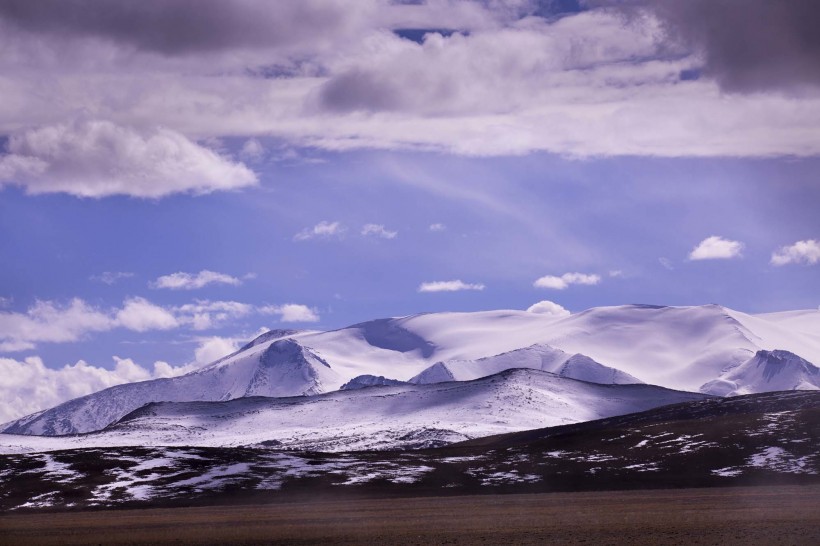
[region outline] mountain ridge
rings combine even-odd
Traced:
[[[275,445],[280,448],[334,452],[367,449],[420,449],[495,433],[584,421],[638,411],[677,402],[707,399],[709,395],[679,391],[643,384],[606,385],[572,379],[540,370],[521,368],[505,370],[494,375],[473,380],[443,383],[387,385],[325,393],[320,395],[272,398],[253,396],[224,401],[153,402],[136,409],[100,431],[81,435],[53,437],[0,435],[0,452],[12,445],[33,449],[133,445],[239,446],[244,445]]]
[[[746,392],[770,388],[743,365],[759,351],[786,350],[813,366],[820,361],[820,311],[811,310],[749,316],[715,304],[689,307],[635,305],[592,308],[563,318],[511,310],[464,313],[427,313],[363,322],[328,332],[281,330],[262,334],[234,353],[183,376],[121,385],[70,401],[10,423],[3,432],[55,435],[97,431],[150,401],[218,401],[253,395],[272,396],[313,395],[337,390],[355,378],[363,376],[382,377],[386,380],[407,382],[429,370],[442,373],[444,379],[472,379],[514,367],[544,369],[605,383],[639,381],[679,390],[715,389],[719,380],[735,386],[714,393]],[[820,378],[807,376],[805,386],[820,386]],[[561,367],[575,357],[573,365]]]

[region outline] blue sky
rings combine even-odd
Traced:
[[[33,353],[65,363],[83,359],[106,364],[112,354],[150,361],[157,359],[184,363],[197,339],[211,335],[242,337],[264,327],[333,328],[372,318],[429,311],[525,308],[544,298],[573,310],[632,302],[689,305],[715,302],[749,312],[817,307],[818,270],[804,265],[774,266],[770,255],[779,247],[809,238],[817,231],[816,204],[820,201],[817,160],[656,159],[618,158],[575,160],[542,153],[512,158],[468,158],[424,152],[382,152],[312,153],[310,161],[259,161],[260,186],[235,192],[149,200],[126,197],[83,199],[59,194],[30,197],[11,187],[2,193],[2,275],[8,311],[24,313],[37,299],[64,303],[77,297],[100,309],[121,307],[125,299],[140,296],[161,307],[181,306],[197,300],[241,302],[258,306],[297,303],[311,307],[321,319],[317,322],[290,323],[253,312],[208,329],[141,333],[121,329],[80,337],[77,343],[40,344]],[[151,287],[159,277],[177,272],[198,273],[204,269],[235,277],[241,284],[212,283],[190,291]],[[743,243],[742,254],[732,259],[689,260],[691,250],[712,234]],[[533,287],[538,277],[577,271],[602,277],[597,285],[573,285],[561,290]],[[421,282],[455,280],[484,285],[484,290],[419,293]],[[295,241],[295,235],[322,222],[339,224],[341,233]],[[382,225],[394,238],[360,234],[366,224]],[[108,284],[99,280],[105,271],[129,274]]]
[[[81,5],[71,0],[36,9],[0,3],[0,82],[6,98],[0,108],[0,261],[0,364],[11,379],[6,398],[31,409],[119,382],[183,373],[227,352],[265,328],[335,328],[374,318],[423,312],[526,308],[547,299],[570,311],[628,303],[693,305],[716,302],[748,313],[819,307],[820,283],[820,92],[814,39],[798,22],[817,15],[753,0],[745,7],[761,16],[730,27],[732,2],[693,1],[680,8],[648,0],[627,12],[601,2],[478,2],[434,0],[419,3],[310,1],[288,2],[142,2],[125,9],[101,2],[94,18],[66,17]],[[767,49],[748,46],[759,18],[769,24]],[[24,404],[19,385],[38,381],[45,395]],[[198,9],[183,29],[168,23]],[[745,46],[748,58],[734,58],[738,43]]]

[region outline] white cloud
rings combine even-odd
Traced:
[[[195,300],[195,302],[174,307],[172,310],[175,314],[179,322],[189,325],[195,330],[205,330],[218,327],[228,322],[251,314],[254,310],[253,305],[232,301]]]
[[[423,282],[418,288],[418,292],[446,292],[472,290],[481,291],[485,289],[485,285],[476,283],[466,283],[460,280],[452,280],[450,281],[445,281]]]
[[[248,336],[234,337],[211,336],[195,339],[197,345],[194,350],[194,359],[188,363],[177,366],[161,361],[154,362],[152,378],[167,377],[173,377],[189,373],[235,352],[246,342]]]
[[[180,133],[166,128],[159,128],[152,131],[139,131],[107,121],[96,120],[57,124],[13,133],[8,142],[8,154],[0,158],[0,182],[22,186],[31,194],[62,192],[82,197],[102,197],[116,195],[156,198],[175,193],[204,194],[219,190],[230,190],[257,184],[257,177],[251,170],[191,141]]]
[[[445,225],[441,223],[434,223],[429,226],[429,231],[434,232],[440,232],[446,230],[446,225]]]
[[[294,241],[304,241],[317,238],[322,239],[327,239],[337,237],[341,237],[345,231],[345,227],[338,221],[330,222],[326,221],[322,221],[311,228],[305,228],[294,236]]]
[[[176,367],[166,362],[156,361],[150,370],[128,358],[113,357],[115,364],[113,369],[95,366],[81,360],[74,364],[56,368],[47,367],[40,357],[34,356],[20,361],[13,359],[0,357],[0,424],[112,386],[131,382],[183,375],[234,352],[239,348],[240,340],[235,338],[209,337],[200,340],[194,351],[194,359],[190,362]]]
[[[386,239],[393,239],[398,235],[398,231],[390,231],[385,229],[384,225],[378,224],[366,224],[362,227],[361,234],[363,236],[371,236],[378,237]]]
[[[202,340],[194,352],[195,358],[195,363],[199,365],[205,365],[224,357],[236,351],[239,347],[239,343],[234,339],[214,336]]]
[[[232,301],[197,300],[192,303],[168,307],[159,306],[142,297],[133,297],[125,299],[121,308],[103,309],[92,306],[78,297],[65,304],[48,301],[38,301],[24,312],[0,311],[0,352],[14,352],[32,349],[39,343],[47,342],[54,343],[78,341],[93,333],[105,332],[120,328],[138,332],[173,329],[185,326],[195,330],[212,329],[259,311],[253,305]]]
[[[505,2],[431,2],[421,6],[372,1],[278,2],[275,10],[259,1],[209,2],[197,8],[197,17],[186,17],[183,2],[141,11],[132,26],[104,25],[108,17],[123,17],[120,6],[92,19],[66,8],[40,11],[34,18],[52,18],[40,26],[17,25],[15,17],[3,17],[0,39],[3,100],[0,104],[0,133],[9,134],[22,128],[60,123],[83,111],[125,127],[167,126],[191,139],[230,135],[240,138],[272,137],[291,145],[337,150],[355,148],[423,148],[470,155],[503,155],[545,151],[568,155],[736,156],[813,155],[820,153],[820,95],[810,87],[798,93],[726,93],[706,74],[693,81],[682,81],[681,72],[703,67],[703,59],[695,51],[684,51],[668,40],[662,24],[648,14],[629,18],[607,9],[592,9],[560,17],[517,17],[528,10]],[[390,31],[408,23],[431,29],[450,22],[460,31],[446,37],[430,32],[422,44],[400,38]],[[38,155],[11,154],[3,162],[3,170],[38,177]],[[182,180],[175,191],[207,191],[214,179],[192,188]]]
[[[38,301],[24,313],[14,312],[0,312],[0,340],[5,346],[6,350],[15,350],[10,347],[18,346],[20,350],[33,347],[36,342],[61,342],[76,341],[87,333],[106,331],[115,327],[117,323],[110,313],[104,312],[89,305],[79,298],[75,298],[65,305],[61,305],[48,301]]]
[[[93,275],[88,279],[96,282],[100,282],[108,285],[112,285],[120,280],[134,277],[134,273],[130,272],[111,272],[107,271],[97,275]]]
[[[813,265],[820,262],[820,241],[812,239],[796,241],[794,244],[782,247],[772,254],[771,261],[773,265],[780,266],[788,264],[800,264]]]
[[[690,253],[688,257],[691,260],[722,259],[730,259],[740,257],[744,245],[742,242],[725,239],[719,236],[710,236],[699,243]]]
[[[280,322],[318,322],[320,317],[317,311],[305,305],[288,303],[283,305],[272,305],[259,308],[259,312],[265,314],[276,314],[280,316]]]
[[[566,273],[560,276],[552,276],[548,275],[539,278],[533,283],[534,287],[561,290],[565,289],[574,284],[587,285],[596,285],[601,282],[601,277],[596,274],[585,274],[577,273]]]
[[[6,358],[0,358],[0,423],[51,407],[68,400],[119,384],[152,378],[152,374],[129,359],[115,359],[116,365],[112,370],[90,365],[82,360],[72,365],[67,365],[57,369],[47,368],[39,357],[29,357],[22,361]]]
[[[547,300],[543,300],[534,304],[527,309],[528,312],[558,317],[569,316],[570,312],[562,306],[554,302]]]
[[[121,326],[127,329],[139,332],[144,332],[152,330],[166,330],[175,328],[179,326],[179,322],[171,312],[140,297],[134,297],[126,300],[122,309],[119,310],[116,315],[116,323]]]
[[[194,274],[183,272],[177,272],[157,278],[151,285],[151,288],[181,290],[190,290],[199,289],[209,284],[218,284],[239,285],[243,282],[239,279],[226,274],[207,270],[203,270],[198,273]]]

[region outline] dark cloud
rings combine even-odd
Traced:
[[[69,36],[102,38],[141,49],[169,55],[242,47],[276,46],[300,42],[318,41],[345,25],[349,11],[340,2],[315,0],[278,0],[271,2],[259,0],[0,0],[0,19],[12,26],[35,33]]]
[[[341,112],[347,112],[360,110],[375,111],[387,111],[400,109],[402,105],[401,92],[394,84],[369,72],[357,68],[344,73],[329,80],[321,89],[319,97],[320,107],[327,110]]]
[[[776,89],[790,89],[820,85],[820,0],[639,0],[628,4],[645,6],[651,9],[665,25],[670,37],[702,53],[705,59],[704,75],[715,78],[725,90],[741,92]]]

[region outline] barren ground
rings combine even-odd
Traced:
[[[7,514],[0,516],[0,544],[52,545],[61,544],[96,544],[115,545],[138,544],[307,544],[318,543],[351,544],[643,544],[820,544],[820,485],[794,486],[495,495],[449,497],[321,500],[256,505]]]

